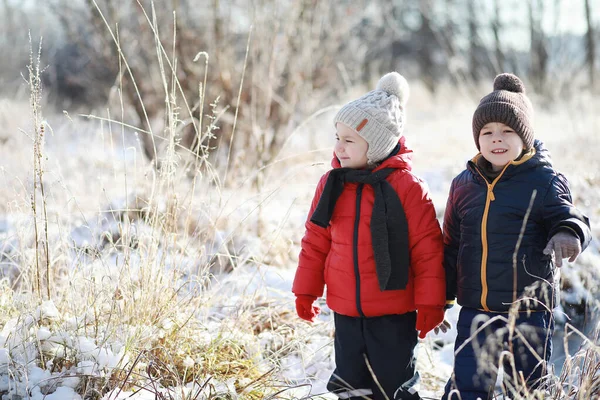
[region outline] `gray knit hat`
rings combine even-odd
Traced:
[[[409,87],[405,78],[397,72],[390,72],[380,79],[375,90],[369,92],[358,99],[350,102],[341,108],[334,119],[334,125],[340,122],[355,130],[360,136],[366,140],[369,146],[366,156],[371,165],[383,160],[391,153],[402,135],[405,121],[405,115],[404,111],[409,95]]]
[[[530,150],[533,146],[534,139],[533,122],[533,108],[531,103],[525,92],[525,88],[523,83],[517,76],[508,73],[504,73],[496,76],[493,85],[493,91],[481,99],[479,104],[473,115],[472,126],[474,138],[477,148],[480,149],[479,142],[480,131],[482,127],[491,122],[500,122],[512,128],[521,138],[524,144],[524,150]]]

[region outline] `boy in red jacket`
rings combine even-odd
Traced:
[[[443,266],[443,245],[441,231],[433,205],[424,182],[411,173],[412,151],[406,147],[403,134],[408,88],[407,80],[395,71],[381,78],[376,89],[345,105],[334,118],[336,137],[332,169],[320,179],[309,214],[293,287],[298,315],[308,321],[313,322],[320,309],[313,304],[327,286],[327,305],[334,311],[336,368],[328,384],[328,389],[342,398],[403,399],[420,399],[417,389],[419,378],[415,371],[414,348],[417,343],[417,330],[421,339],[443,321],[445,301],[445,278]]]

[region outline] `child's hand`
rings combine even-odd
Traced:
[[[440,325],[444,319],[444,311],[443,307],[422,306],[418,308],[417,313],[416,329],[420,331],[419,338],[423,339],[428,332]]]
[[[574,262],[579,254],[581,253],[581,247],[580,240],[573,234],[563,231],[558,231],[549,241],[546,247],[543,251],[544,254],[549,255],[553,252],[555,261],[557,267],[562,267],[562,258],[569,258],[569,262]]]
[[[451,325],[445,318],[442,323],[436,327],[434,329],[434,333],[437,334],[441,331],[442,333],[446,333],[450,328],[451,330]]]
[[[316,300],[316,296],[306,295],[296,295],[296,310],[299,317],[305,320],[310,322],[314,322],[315,318],[320,312],[320,308],[317,306],[313,306],[314,301]]]

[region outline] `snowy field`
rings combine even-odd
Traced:
[[[293,295],[290,291],[306,214],[318,177],[329,168],[333,138],[333,110],[305,122],[294,133],[276,162],[264,170],[264,184],[257,193],[248,182],[248,177],[231,170],[235,184],[227,189],[210,183],[203,174],[185,171],[185,155],[172,156],[170,167],[157,172],[144,160],[137,137],[130,128],[73,115],[46,114],[43,153],[44,202],[39,186],[33,190],[33,125],[28,104],[0,99],[0,258],[3,279],[0,283],[0,394],[3,399],[100,399],[287,398],[329,398],[324,387],[333,367],[333,318],[323,299],[318,300],[323,311],[314,324],[305,323],[295,315]],[[600,150],[598,100],[584,96],[543,110],[540,99],[532,98],[536,109],[535,132],[551,151],[556,168],[567,174],[576,204],[591,218],[594,241],[575,263],[562,267],[563,280],[569,281],[563,296],[569,307],[556,313],[561,331],[569,317],[577,328],[593,338],[600,261],[598,221],[600,216]],[[406,136],[414,152],[414,172],[427,181],[441,222],[450,181],[476,152],[470,127],[476,100],[447,90],[433,98],[415,83],[409,103]],[[438,399],[452,368],[454,329],[445,334],[430,335],[418,345],[418,366],[423,379],[421,396]],[[558,370],[577,350],[581,340],[571,337],[567,351],[557,334],[555,357]],[[586,320],[576,318],[578,305],[587,303]],[[447,313],[453,325],[459,311],[457,306]]]

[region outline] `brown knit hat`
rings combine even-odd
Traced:
[[[508,73],[504,73],[496,76],[493,85],[493,91],[481,99],[479,104],[473,115],[472,125],[474,138],[477,148],[480,149],[479,140],[480,131],[485,124],[492,122],[500,122],[512,128],[521,138],[524,144],[524,151],[530,150],[533,146],[534,139],[533,122],[533,108],[531,103],[525,92],[525,88],[523,83],[517,76]]]

